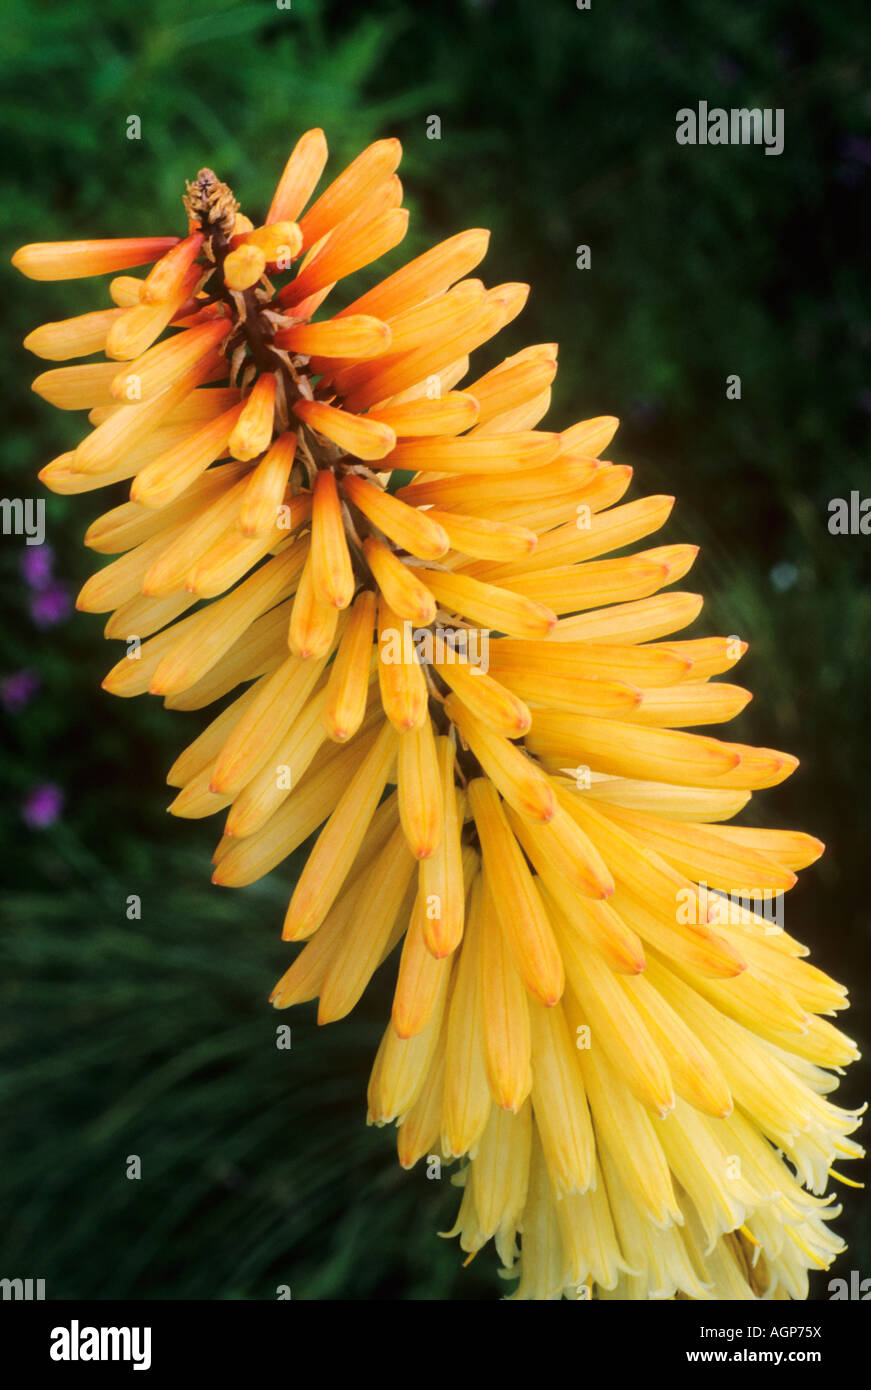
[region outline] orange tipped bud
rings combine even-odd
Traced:
[[[427,717],[418,728],[407,731],[399,740],[397,759],[398,797],[400,820],[410,849],[416,859],[427,859],[441,843],[443,811],[440,777],[436,749],[431,720]]]
[[[186,330],[153,347],[122,370],[114,379],[110,388],[112,396],[119,401],[147,400],[168,387],[182,374],[210,356],[226,337],[231,327],[229,319],[223,318],[196,328]]]
[[[528,706],[478,666],[449,660],[435,662],[437,671],[464,703],[489,729],[509,739],[521,737],[531,728],[532,718]]]
[[[366,711],[376,612],[375,594],[370,590],[362,590],[353,603],[347,628],[343,634],[328,678],[324,711],[324,719],[331,738],[341,742],[346,741],[360,728]]]
[[[406,437],[440,435],[444,436],[455,435],[473,426],[478,418],[478,407],[476,399],[472,395],[461,392],[449,392],[437,400],[424,398],[393,405],[383,405],[369,412],[368,417],[390,426],[398,437]]]
[[[346,229],[339,226],[319,252],[300,272],[294,281],[283,289],[277,298],[283,304],[297,304],[315,291],[348,275],[377,259],[398,244],[405,237],[409,215],[407,210],[394,208],[380,216],[373,222],[352,226]]]
[[[229,441],[229,451],[234,458],[246,461],[257,457],[267,449],[272,439],[274,420],[274,409],[277,379],[274,373],[265,372],[260,375],[246,401]]]
[[[120,239],[49,242],[28,244],[18,249],[12,257],[12,264],[28,278],[45,281],[70,279],[103,274],[156,261],[178,242],[177,237],[121,238]]]
[[[296,222],[321,176],[327,160],[327,144],[323,131],[318,127],[304,133],[298,141],[288,160],[272,201],[266,220],[267,225],[287,221]]]
[[[362,200],[393,173],[401,160],[402,148],[397,138],[376,141],[359,154],[324,192],[300,221],[300,225],[305,247],[309,247],[354,212]],[[288,173],[286,169],[283,183]]]
[[[167,300],[152,305],[136,303],[120,318],[112,326],[107,337],[105,350],[108,357],[123,361],[138,357],[146,351],[156,340],[192,294],[200,277],[200,267],[191,266],[174,295]]]
[[[519,746],[488,727],[452,693],[445,702],[445,712],[456,725],[461,735],[479,761],[484,771],[507,802],[522,816],[531,820],[548,822],[554,815],[557,807],[556,797],[546,775]]]
[[[314,596],[322,604],[343,608],[347,607],[353,597],[355,581],[344,530],[344,522],[335,477],[328,468],[318,471],[313,493],[311,560],[311,580]]]
[[[467,516],[432,507],[426,514],[433,521],[438,523],[446,532],[452,548],[473,557],[504,562],[528,556],[537,546],[538,538],[535,532],[519,525]]]
[[[275,342],[278,347],[301,354],[326,358],[372,358],[384,353],[391,345],[391,330],[388,325],[371,316],[360,315],[314,323],[297,324],[279,331],[275,336]]]
[[[295,433],[289,431],[279,436],[251,475],[240,510],[239,525],[242,531],[251,536],[261,535],[272,527],[284,502],[285,493],[295,457],[297,438]]]
[[[313,429],[327,438],[354,457],[366,460],[382,459],[395,446],[395,435],[389,427],[320,402],[300,400],[294,406],[294,413]]]
[[[342,489],[348,499],[399,547],[419,558],[434,560],[446,554],[449,547],[448,534],[428,513],[409,506],[394,496],[357,475],[349,474],[342,481]]]
[[[548,608],[524,597],[461,575],[425,569],[418,572],[442,607],[451,612],[462,613],[471,621],[515,637],[539,637],[547,635],[554,627],[557,621],[555,614]]]
[[[385,467],[448,473],[489,473],[518,472],[542,467],[556,457],[559,447],[559,435],[543,432],[527,431],[503,437],[474,434],[463,438],[447,438],[413,439],[398,445],[385,461]]]
[[[411,635],[411,625],[391,609],[382,596],[379,602],[378,619],[378,671],[382,705],[389,720],[400,733],[420,726],[427,715],[428,695],[426,681],[414,651]]]
[[[41,325],[26,336],[23,345],[37,356],[54,361],[62,361],[100,351],[105,348],[108,332],[124,311],[119,308],[113,308]]]
[[[255,246],[245,243],[229,253],[223,262],[223,273],[224,281],[228,288],[241,293],[255,285],[265,272],[266,258],[262,250]]]
[[[432,591],[417,577],[419,572],[403,563],[384,543],[370,536],[363,544],[364,555],[389,607],[401,618],[427,627],[435,618],[436,604]]]
[[[302,245],[302,237],[299,226],[293,221],[284,220],[267,225],[251,231],[245,235],[245,245],[253,246],[262,251],[268,264],[277,266],[279,270],[288,269],[292,260],[299,255]]]
[[[236,405],[215,420],[208,422],[174,447],[144,466],[136,476],[131,487],[131,500],[152,508],[163,507],[176,498],[219,457],[226,452],[228,439],[243,407]]]
[[[142,303],[156,303],[174,299],[203,246],[204,238],[202,232],[195,232],[180,242],[158,261],[145,280],[141,290],[140,299]]]
[[[530,992],[545,1005],[552,1006],[561,998],[565,982],[561,957],[552,928],[533,877],[507,821],[496,789],[490,781],[480,778],[472,781],[468,788],[469,805],[477,828],[483,856],[484,870],[496,912],[516,967]]]
[[[335,638],[339,610],[334,605],[322,603],[317,596],[313,581],[312,551],[310,551],[300,578],[292,609],[288,637],[289,646],[294,653],[304,659],[323,656],[331,649]]]

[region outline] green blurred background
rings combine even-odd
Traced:
[[[856,0],[729,5],[720,0],[575,5],[574,0],[381,0],[365,5],[296,0],[285,11],[267,0],[85,0],[72,7],[6,0],[0,18],[6,192],[0,211],[4,261],[21,241],[179,231],[183,182],[207,163],[232,185],[251,216],[263,215],[291,145],[308,126],[325,127],[336,171],[374,137],[397,134],[406,148],[401,173],[413,219],[403,258],[468,225],[493,228],[486,279],[530,281],[529,307],[505,334],[502,354],[543,339],[562,344],[553,427],[604,412],[624,421],[610,456],[636,467],[632,496],[665,490],[679,497],[667,538],[703,544],[691,583],[709,596],[698,632],[737,633],[752,644],[738,676],[757,693],[732,736],[796,751],[803,766],[785,787],[757,798],[766,823],[801,826],[828,841],[829,853],[788,900],[786,925],[858,998],[847,1028],[861,1040],[868,1032],[868,671],[870,537],[829,535],[828,500],[871,491],[869,453],[871,307],[866,261],[871,163],[868,9]],[[493,1299],[501,1290],[488,1252],[463,1271],[456,1244],[439,1240],[458,1203],[448,1184],[398,1170],[391,1132],[364,1128],[365,1079],[387,1012],[391,981],[379,978],[352,1019],[318,1033],[310,1006],[292,1015],[293,1050],[278,1052],[267,993],[289,959],[277,936],[294,865],[241,892],[208,885],[215,824],[167,818],[164,770],[200,724],[146,699],[123,703],[100,692],[99,680],[114,660],[97,617],[71,614],[72,597],[94,564],[80,542],[101,495],[48,499],[48,553],[1,538],[3,731],[2,1138],[0,1275],[45,1277],[48,1297],[269,1298],[285,1283],[296,1298]],[[18,344],[35,324],[96,307],[93,283],[35,284],[4,270],[3,496],[43,496],[35,471],[80,438],[79,417],[54,411],[28,391],[39,366]],[[674,113],[703,99],[711,105],[784,107],[786,149],[678,147]],[[871,1274],[868,1204],[849,1191],[840,1225],[852,1246],[837,1268]],[[864,1081],[857,1066],[842,1085],[844,1102],[859,1103]],[[741,375],[742,400],[726,400],[726,375]],[[142,1180],[125,1178],[127,1155],[141,1155]],[[592,269],[575,269],[577,245],[591,246]],[[126,920],[128,895],[141,895],[142,920]],[[128,115],[141,117],[142,140],[126,139]],[[430,115],[441,117],[441,140],[426,138]]]

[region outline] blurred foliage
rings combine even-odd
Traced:
[[[263,213],[292,142],[311,124],[326,128],[336,169],[374,137],[399,134],[412,224],[403,257],[469,224],[493,228],[487,281],[529,280],[531,304],[500,342],[500,356],[539,339],[562,343],[554,425],[609,411],[624,419],[613,457],[634,464],[637,488],[679,496],[668,537],[702,542],[693,582],[710,598],[699,631],[736,632],[752,643],[740,675],[757,695],[733,736],[797,751],[804,766],[785,788],[758,799],[767,823],[800,825],[828,840],[830,852],[789,901],[786,925],[861,996],[847,1027],[868,1036],[867,783],[868,539],[827,533],[828,500],[871,491],[867,452],[871,307],[865,258],[871,176],[868,11],[856,0],[727,5],[718,0],[676,0],[666,9],[636,0],[579,11],[571,0],[293,2],[289,10],[262,0],[99,0],[66,7],[7,0],[0,15],[6,197],[0,209],[3,242],[178,230],[184,180],[208,163],[233,185],[248,213]],[[317,1034],[310,1010],[292,1015],[293,1051],[277,1052],[266,993],[288,959],[276,936],[294,866],[241,893],[207,886],[210,827],[166,819],[163,773],[197,718],[164,712],[155,702],[111,700],[98,689],[110,658],[94,616],[35,625],[21,539],[5,537],[0,552],[4,615],[0,680],[27,668],[41,684],[24,709],[4,716],[3,1054],[3,1274],[47,1277],[49,1296],[266,1297],[288,1282],[295,1298],[492,1298],[500,1291],[487,1254],[463,1271],[454,1245],[437,1240],[457,1204],[447,1185],[397,1170],[390,1133],[362,1126],[366,1076],[386,1014],[390,980],[379,978],[353,1019]],[[80,438],[80,423],[28,394],[35,363],[18,344],[35,323],[96,307],[93,283],[32,285],[4,270],[3,495],[35,497],[34,472]],[[786,148],[778,158],[752,147],[678,147],[674,113],[703,99],[711,105],[784,107]],[[47,500],[55,582],[74,592],[92,567],[80,538],[101,502],[91,496]],[[853,1243],[843,1267],[871,1268],[867,1206],[850,1193],[839,1226]],[[56,784],[66,801],[53,828],[29,829],[21,808],[40,783]],[[143,1156],[142,1182],[124,1178],[129,1153]],[[857,1068],[842,1087],[845,1101],[862,1097]],[[142,895],[142,921],[126,920],[128,895]],[[726,400],[725,377],[740,374],[742,400]],[[579,244],[591,246],[592,270],[575,269]],[[128,115],[142,118],[142,140],[126,139]],[[441,140],[426,138],[430,115],[442,119]]]

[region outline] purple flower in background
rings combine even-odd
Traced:
[[[39,592],[46,590],[51,584],[54,559],[53,551],[49,545],[45,544],[39,546],[27,547],[21,556],[20,565],[22,576],[30,588]]]
[[[54,824],[60,817],[63,807],[64,798],[61,789],[54,783],[42,783],[35,786],[28,792],[22,804],[21,812],[23,820],[32,829],[45,829]]]
[[[72,605],[69,593],[64,586],[58,583],[53,583],[46,589],[31,596],[29,604],[30,614],[37,627],[44,628],[51,627],[64,620],[71,611]]]
[[[8,713],[16,714],[26,707],[42,685],[39,676],[34,672],[27,669],[21,669],[0,681],[0,701]]]

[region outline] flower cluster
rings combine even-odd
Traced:
[[[34,330],[26,346],[54,362],[103,353],[106,360],[48,369],[33,386],[58,407],[89,410],[90,432],[39,475],[52,490],[76,494],[130,479],[130,497],[92,522],[85,543],[111,560],[85,583],[77,606],[109,615],[105,634],[128,644],[103,686],[120,697],[152,692],[180,711],[222,706],[170,769],[176,816],[225,815],[213,881],[250,885],[315,836],[286,911],[284,940],[305,943],[271,995],[277,1009],[317,997],[321,1024],[346,1017],[383,961],[398,954],[394,1003],[368,1088],[371,1123],[398,1123],[399,1160],[407,1168],[431,1152],[458,1163],[460,1245],[471,1255],[493,1239],[518,1298],[805,1298],[808,1269],[826,1268],[841,1246],[827,1224],[837,1209],[824,1194],[834,1162],[862,1152],[848,1136],[859,1121],[826,1098],[856,1047],[828,1018],[845,1004],[845,991],[803,958],[804,948],[746,897],[784,894],[823,847],[805,833],[725,824],[797,766],[790,755],[692,731],[733,719],[750,696],[723,676],[745,651],[737,638],[673,638],[699,615],[701,598],[670,587],[692,568],[696,547],[666,543],[607,558],[659,530],[673,507],[667,495],[622,502],[632,470],[602,459],[618,421],[599,416],[558,432],[537,429],[549,406],[557,345],[534,344],[477,377],[468,356],[520,313],[529,287],[472,279],[489,235],[471,229],[435,246],[330,315],[320,312],[341,282],[399,244],[406,229],[395,139],[375,142],[311,202],[328,156],[322,131],[305,133],[289,158],[264,224],[255,227],[209,169],[188,185],[186,236],[27,245],[13,259],[23,273],[44,280],[153,268],[110,281],[112,306]],[[465,659],[456,635],[487,638],[487,666]],[[430,660],[408,634],[431,633]]]

